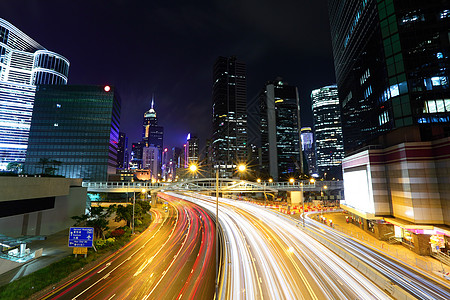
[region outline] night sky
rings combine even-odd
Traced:
[[[212,98],[212,66],[218,56],[235,56],[247,64],[247,99],[253,98],[268,80],[281,76],[286,82],[299,88],[302,107],[302,126],[312,126],[312,120],[309,96],[312,89],[334,83],[335,79],[326,1],[268,0],[148,1],[120,0],[79,0],[75,1],[53,0],[0,0],[0,17],[8,21],[49,50],[63,55],[70,60],[69,84],[108,84],[116,86],[122,99],[121,128],[129,137],[129,145],[141,139],[143,114],[149,108],[153,92],[159,124],[165,129],[164,143],[166,147],[182,146],[188,133],[197,133],[201,140],[201,146],[211,133]]]

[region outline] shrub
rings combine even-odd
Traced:
[[[124,235],[125,231],[123,229],[119,228],[120,229],[117,229],[111,232],[111,236],[114,237],[120,237]]]

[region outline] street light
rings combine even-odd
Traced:
[[[289,181],[291,184],[294,184],[295,180],[294,178],[290,178]]]

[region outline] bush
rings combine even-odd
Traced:
[[[120,237],[124,235],[125,231],[123,229],[119,228],[111,232],[111,236],[114,237]]]

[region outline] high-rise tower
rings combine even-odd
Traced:
[[[314,130],[316,138],[315,144],[316,146],[316,161],[319,175],[325,179],[342,178],[342,160],[344,156],[344,152],[342,140],[342,130],[340,118],[340,114],[338,94],[336,84],[313,90],[311,94],[312,108],[314,120]]]
[[[450,189],[449,183],[450,153],[450,45],[449,41],[450,11],[447,1],[381,0],[351,0],[347,1],[329,0],[329,14],[337,83],[342,114],[344,145],[346,156],[343,162],[343,169],[345,200],[343,207],[347,209],[373,232],[390,232],[377,226],[393,226],[380,222],[380,217],[386,216],[385,220],[396,226],[392,233],[399,238],[405,238],[404,234],[411,234],[410,228],[415,225],[415,233],[431,227],[419,227],[414,224],[450,224]],[[423,253],[429,253],[430,237],[422,236],[423,242],[417,243],[426,246]]]
[[[259,98],[259,131],[261,143],[261,171],[263,176],[269,176],[276,180],[285,180],[301,172],[302,160],[300,144],[300,138],[299,99],[297,87],[290,85],[278,78],[279,79],[267,83],[261,92]]]
[[[245,63],[239,61],[234,57],[219,57],[214,64],[213,73],[213,87],[212,91],[213,109],[213,135],[212,140],[214,165],[221,166],[220,170],[227,170],[224,176],[228,176],[232,175],[233,170],[237,163],[246,160],[247,129],[246,104],[246,67]]]
[[[7,21],[0,19],[0,170],[4,170],[9,162],[24,162],[28,145],[28,140],[34,101],[36,85],[41,84],[67,84],[67,79],[69,68],[69,61],[59,54],[49,51]]]
[[[164,131],[162,126],[158,126],[157,116],[154,107],[154,99],[152,98],[151,106],[149,110],[144,114],[143,129],[143,141],[144,147],[156,147],[157,149],[156,153],[158,154],[153,159],[153,165],[157,165],[157,168],[153,167],[153,171],[157,170],[157,174],[151,174],[156,178],[161,175],[162,160],[163,142],[163,135]],[[145,165],[142,166],[145,168]]]

